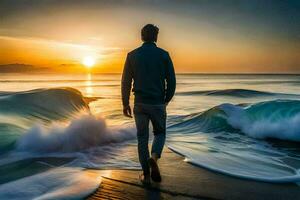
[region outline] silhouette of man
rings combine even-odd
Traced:
[[[143,170],[143,173],[140,178],[143,183],[150,183],[150,176],[153,181],[158,182],[162,180],[157,162],[161,155],[164,146],[166,135],[166,107],[174,95],[176,84],[176,79],[173,64],[168,52],[156,46],[157,39],[159,28],[152,24],[146,24],[141,31],[141,38],[144,43],[138,48],[128,53],[125,64],[122,76],[122,84],[121,88],[122,92],[123,114],[128,117],[132,117],[129,103],[130,93],[133,80],[133,86],[132,90],[134,94],[134,107],[133,111],[137,130],[138,152],[139,160]],[[151,156],[150,157],[148,148],[149,132],[149,124],[150,120],[152,124],[154,136],[151,152]]]

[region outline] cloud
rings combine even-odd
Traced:
[[[16,37],[10,36],[0,35],[0,39],[3,40],[19,41],[23,42],[40,43],[51,44],[61,46],[66,46],[78,48],[84,49],[88,49],[89,47],[89,46],[81,44],[76,44],[63,41],[60,41],[43,38],[31,37],[24,36],[22,37]]]
[[[125,50],[119,47],[110,47],[96,46],[70,42],[64,41],[55,40],[51,39],[35,37],[21,36],[16,37],[3,35],[0,35],[0,40],[10,41],[21,42],[38,44],[42,44],[50,46],[55,46],[59,47],[64,48],[64,47],[78,49],[76,50],[86,51],[98,53],[102,55],[109,55],[118,52]]]
[[[139,30],[142,25],[149,22],[156,23],[161,29],[159,39],[159,46],[167,49],[174,57],[175,64],[181,65],[183,69],[202,69],[208,66],[217,70],[231,65],[233,70],[247,70],[250,66],[274,66],[287,66],[292,69],[300,62],[295,55],[295,49],[299,48],[300,20],[300,1],[287,0],[283,1],[237,0],[216,0],[212,1],[204,0],[119,0],[91,0],[87,1],[79,0],[0,0],[0,40],[6,43],[0,43],[1,62],[6,64],[8,59],[2,59],[6,56],[21,62],[25,59],[39,57],[34,61],[53,62],[56,58],[61,63],[67,63],[80,60],[84,54],[96,54],[107,65],[114,62],[121,62],[124,58],[125,53],[139,45],[140,41]],[[20,45],[13,45],[13,42],[28,43],[27,47]],[[257,67],[264,71],[266,67]],[[46,46],[48,46],[48,54],[42,51],[47,51]],[[5,48],[10,50],[5,53]],[[45,46],[44,50],[39,46]],[[50,61],[48,55],[52,56]]]

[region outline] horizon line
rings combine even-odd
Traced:
[[[178,72],[177,75],[300,75],[300,72],[292,73],[276,72],[272,73],[266,72],[259,72],[255,73],[251,72],[232,72],[228,73],[224,72]],[[89,74],[102,75],[100,74],[107,75],[113,75],[122,74],[122,72],[81,72],[83,73],[75,72],[34,72],[36,71],[28,72],[30,71],[24,72],[1,72],[0,70],[0,74],[26,74],[30,73],[35,74]]]

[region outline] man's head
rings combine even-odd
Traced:
[[[144,42],[155,42],[157,41],[158,31],[159,33],[159,28],[156,26],[152,24],[148,24],[144,26],[141,31],[141,37]]]

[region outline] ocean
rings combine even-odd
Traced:
[[[73,199],[84,198],[95,190],[101,182],[101,174],[91,176],[87,169],[141,169],[137,160],[136,143],[136,134],[133,120],[122,116],[122,109],[120,97],[120,74],[69,74],[65,75],[47,74],[0,74],[0,199]],[[300,183],[300,75],[248,75],[178,74],[176,95],[167,108],[168,115],[166,147],[183,157],[186,162],[219,173],[250,180],[279,183],[293,182]]]

